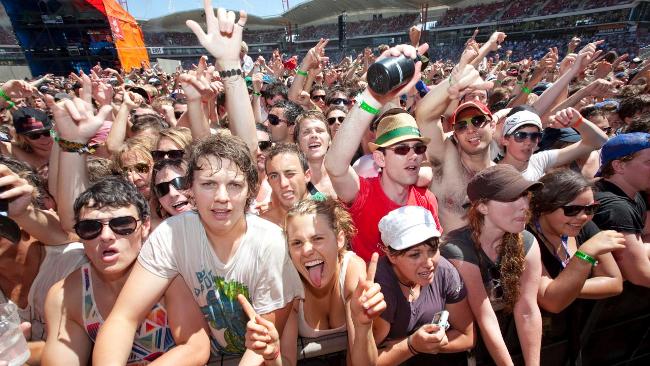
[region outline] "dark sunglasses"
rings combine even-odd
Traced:
[[[312,97],[311,95],[311,100],[316,101],[318,100],[323,101],[325,100],[325,95],[313,95]]]
[[[132,234],[137,228],[137,222],[141,221],[131,216],[125,216],[121,217],[116,217],[111,219],[106,222],[106,220],[82,220],[76,223],[74,226],[75,231],[80,238],[84,240],[91,240],[100,235],[104,225],[108,225],[115,234],[126,236]]]
[[[582,205],[568,205],[562,206],[563,211],[565,216],[569,216],[571,217],[576,216],[584,211],[585,215],[594,215],[597,211],[600,205],[598,202],[593,204],[584,206]]]
[[[540,141],[539,140],[543,137],[541,132],[532,132],[518,131],[514,133],[510,136],[513,136],[515,141],[519,143],[523,142],[527,139],[531,139],[530,140],[535,143]]]
[[[606,128],[602,128],[600,129],[608,135],[611,134],[611,133],[613,129],[612,127],[604,127]]]
[[[170,185],[174,186],[175,189],[178,190],[184,189],[186,186],[186,181],[184,177],[179,176],[169,181],[159,183],[154,186],[154,192],[158,198],[163,197],[167,195],[170,191]]]
[[[183,112],[179,111],[175,111],[174,114],[176,119],[179,119],[183,114]]]
[[[478,115],[470,118],[456,121],[455,122],[453,127],[455,131],[462,131],[468,128],[470,122],[476,129],[484,127],[488,120],[485,115]]]
[[[165,159],[173,159],[175,160],[182,159],[184,155],[184,151],[182,150],[169,150],[165,151],[159,150],[155,150],[151,152],[153,160],[157,161]]]
[[[268,115],[268,120],[271,125],[276,126],[280,124],[280,122],[285,122],[286,124],[287,120],[285,119],[280,119],[278,116],[271,114]]]
[[[351,104],[351,101],[347,99],[339,98],[334,98],[336,99],[332,99],[329,104],[332,105],[347,105]]]
[[[416,153],[414,154],[420,155],[425,153],[427,149],[427,146],[423,144],[417,144],[413,146],[405,145],[400,145],[385,149],[392,150],[395,154],[400,155],[407,155],[411,149],[412,150]]]
[[[123,174],[127,174],[134,171],[140,174],[144,174],[149,172],[150,166],[149,164],[145,163],[138,163],[132,166],[126,166],[122,167]]]
[[[331,117],[327,118],[328,124],[331,125],[335,124],[338,120],[339,123],[343,123],[345,116],[341,116],[337,117]]]
[[[50,136],[50,132],[51,131],[47,130],[45,131],[30,133],[25,134],[26,137],[32,140],[37,140],[42,137],[48,137]]]
[[[264,151],[268,149],[272,146],[272,142],[270,141],[258,141],[258,146],[261,151]]]

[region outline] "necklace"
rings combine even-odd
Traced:
[[[564,250],[565,255],[565,259],[560,258],[560,257],[555,249],[553,253],[556,258],[560,263],[563,269],[567,266],[570,259],[571,258],[568,246],[568,236],[562,234],[560,238],[561,240],[561,245]],[[540,225],[538,220],[534,221],[536,231],[539,233],[544,242],[547,247],[550,246],[554,249],[553,244],[543,233]]]
[[[417,284],[412,284],[414,285],[410,286],[400,281],[398,277],[398,282],[403,286],[408,288],[409,290],[409,296],[414,299],[415,298],[415,294],[414,289]]]

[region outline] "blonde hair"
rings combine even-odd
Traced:
[[[113,155],[113,161],[121,170],[123,167],[122,157],[126,154],[132,153],[139,158],[145,160],[151,164],[153,164],[153,159],[151,153],[154,147],[154,141],[150,136],[144,135],[139,136],[127,139]]]
[[[503,287],[505,307],[506,312],[512,312],[513,308],[519,297],[519,289],[520,279],[524,271],[525,257],[522,234],[505,232],[501,240],[501,243],[498,248],[498,254],[501,258],[500,273],[501,283]],[[480,236],[484,221],[485,216],[478,209],[479,204],[486,203],[486,199],[480,199],[472,203],[468,213],[469,223],[475,248],[480,250]]]
[[[157,146],[162,138],[166,138],[170,140],[175,144],[181,148],[179,149],[186,150],[192,141],[192,137],[190,129],[186,127],[169,127],[171,128],[164,129],[160,131],[156,144]]]

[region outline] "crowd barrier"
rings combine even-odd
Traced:
[[[650,365],[650,289],[625,283],[622,295],[598,301],[579,300],[568,310],[558,314],[543,313],[543,341],[541,353],[541,365],[546,366],[562,366],[566,365],[587,366],[633,366]],[[345,351],[347,347],[347,339],[345,333],[316,339],[300,338],[298,342],[299,358],[299,365],[307,366],[324,365],[345,365]],[[520,350],[516,341],[517,337],[514,322],[510,321],[505,333],[505,338],[516,365],[524,365]],[[210,366],[236,366],[240,362],[238,357],[228,356],[211,358]],[[494,364],[488,355],[476,356],[469,352],[467,358],[467,365],[485,366]]]

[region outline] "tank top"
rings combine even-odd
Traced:
[[[347,324],[345,324],[339,327],[333,329],[319,330],[314,329],[310,326],[307,323],[304,316],[304,307],[303,309],[304,299],[301,299],[299,303],[298,314],[298,326],[299,336],[309,338],[316,338],[337,333],[342,333],[346,331]],[[338,282],[342,303],[345,304],[345,297],[344,288],[347,268],[350,258],[355,254],[351,251],[349,251],[344,254],[339,275]]]
[[[133,366],[145,365],[156,359],[175,345],[171,331],[168,325],[167,313],[165,309],[160,303],[156,303],[137,330],[127,364]],[[84,325],[86,332],[94,343],[99,329],[104,322],[104,320],[98,310],[93,292],[92,280],[90,264],[86,263],[81,267],[82,275],[82,313]]]

